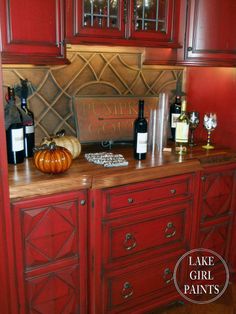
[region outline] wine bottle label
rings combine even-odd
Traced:
[[[137,133],[137,144],[136,153],[146,153],[147,151],[147,133]]]
[[[183,143],[187,143],[188,141],[189,125],[189,124],[181,122],[177,122],[176,125],[176,142],[179,143],[177,142]]]
[[[28,134],[34,133],[34,125],[29,125],[31,126],[25,126],[25,133]]]
[[[171,116],[171,128],[176,128],[176,124],[177,120],[180,115],[180,113],[172,113]]]
[[[12,151],[14,151],[15,152],[24,150],[24,145],[23,132],[23,128],[18,128],[20,129],[13,129],[11,130],[12,144]]]

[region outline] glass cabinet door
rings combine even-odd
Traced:
[[[123,1],[119,0],[84,0],[79,2],[81,6],[81,26],[80,33],[86,32],[88,35],[90,31],[91,34],[98,35],[100,34],[105,37],[111,36],[111,33],[115,37],[120,37],[124,36],[124,20],[122,14],[127,10],[124,10],[124,6]]]
[[[180,0],[67,0],[67,14],[66,33],[70,43],[95,43],[138,46],[161,46],[176,47],[178,39],[177,35],[180,11]]]
[[[141,38],[143,37],[152,39],[156,38],[159,39],[163,38],[163,41],[168,38],[172,36],[172,32],[174,20],[173,21],[174,11],[177,7],[176,3],[179,1],[173,0],[136,0],[131,2],[131,12],[133,12],[133,23],[131,26],[131,37],[136,38]]]
[[[84,10],[83,27],[90,27],[108,29],[112,28],[113,29],[118,29],[120,28],[119,11],[119,4],[118,0],[84,0]]]

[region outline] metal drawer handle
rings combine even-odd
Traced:
[[[172,189],[170,190],[171,194],[176,194],[176,189]]]
[[[168,222],[166,227],[165,230],[165,236],[166,238],[170,238],[174,236],[176,233],[176,228],[174,224],[172,223],[174,222]]]
[[[128,203],[131,204],[135,201],[134,200],[133,198],[128,198]]]
[[[137,244],[135,237],[130,233],[128,233],[125,235],[125,239],[123,244],[126,250],[129,251],[135,248]]]
[[[132,285],[128,282],[125,282],[123,286],[122,292],[122,296],[125,300],[126,299],[130,298],[133,294],[134,293]]]
[[[167,267],[164,271],[163,278],[165,283],[168,284],[173,280],[173,275],[172,271],[168,268]]]

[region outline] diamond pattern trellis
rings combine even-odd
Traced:
[[[103,95],[110,96],[157,96],[161,92],[168,92],[171,98],[176,87],[177,79],[182,77],[183,72],[183,68],[173,67],[166,68],[154,66],[143,66],[141,62],[142,58],[142,53],[139,48],[131,50],[125,48],[121,51],[102,48],[82,48],[74,45],[68,52],[68,57],[72,63],[68,65],[51,67],[29,66],[12,66],[4,65],[3,70],[3,82],[5,90],[8,85],[13,85],[19,83],[20,78],[26,78],[32,83],[35,88],[35,92],[29,98],[29,105],[35,115],[36,125],[36,144],[40,143],[43,137],[54,134],[61,129],[65,129],[67,134],[76,135],[76,126],[75,119],[72,108],[72,97],[82,95],[90,96],[94,95],[99,96]]]

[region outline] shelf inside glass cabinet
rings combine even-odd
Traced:
[[[84,12],[83,27],[104,28],[119,28],[119,21],[118,17],[119,7],[119,1],[117,0],[84,0]]]

